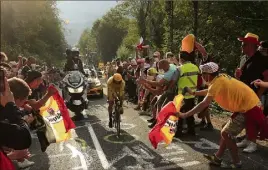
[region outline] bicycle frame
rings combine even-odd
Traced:
[[[113,120],[112,122],[117,131],[117,137],[120,138],[120,126],[121,116],[119,112],[120,106],[121,108],[120,104],[120,101],[118,97],[116,95],[115,99],[114,108],[113,116]]]

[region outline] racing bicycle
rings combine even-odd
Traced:
[[[117,94],[115,97],[114,95],[115,100],[114,107],[112,115],[112,123],[114,128],[115,126],[117,133],[117,137],[120,138],[120,127],[121,117],[120,110],[122,106],[121,105],[120,99],[119,98]]]

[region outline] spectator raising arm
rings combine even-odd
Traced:
[[[43,98],[37,101],[34,99],[29,100],[28,103],[34,110],[38,110],[39,109],[43,106],[44,106],[47,101],[56,91],[54,88],[50,88],[46,94],[45,94]]]

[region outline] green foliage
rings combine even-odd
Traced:
[[[138,43],[140,38],[138,34],[138,31],[137,24],[136,20],[131,19],[129,22],[128,29],[128,33],[124,38],[121,45],[117,51],[117,57],[118,55],[121,59],[125,59],[129,57],[134,57],[135,55],[134,50],[135,52],[135,48]]]
[[[58,12],[54,1],[1,1],[1,51],[6,52],[10,60],[16,60],[16,57],[20,54],[26,57],[30,55],[36,56],[40,61],[45,61],[49,64],[55,63],[60,65],[60,61],[64,59],[63,52],[65,51],[66,43],[63,32],[62,23],[58,16]]]
[[[89,53],[93,51],[100,55],[103,61],[109,61],[113,59],[116,55],[116,53],[124,38],[127,34],[128,29],[129,21],[128,19],[124,17],[120,11],[120,6],[119,6],[112,9],[105,15],[99,20],[95,21],[91,30],[86,29],[81,36],[79,42],[79,47],[83,50],[87,48],[87,51],[82,51],[84,53]]]
[[[197,41],[201,42],[205,47],[209,54],[213,56],[214,60],[219,63],[221,67],[228,73],[232,75],[237,66],[241,54],[240,43],[237,38],[243,36],[248,32],[258,34],[261,40],[268,39],[268,19],[267,15],[268,11],[268,2],[262,1],[235,1],[231,2],[219,1],[198,1],[198,7],[196,11],[194,9],[194,3],[191,1],[182,0],[180,1],[173,1],[173,52],[178,53],[180,49],[182,39],[188,34],[196,32]],[[96,49],[105,61],[110,60],[116,55],[123,58],[134,54],[133,45],[137,44],[138,40],[141,36],[145,39],[146,43],[150,45],[151,51],[158,50],[167,52],[170,48],[170,18],[172,18],[170,11],[170,4],[163,0],[148,1],[140,0],[126,0],[107,13],[103,18],[95,22],[90,34],[94,34],[93,39],[96,40],[96,46],[89,45]],[[197,19],[197,27],[194,29],[195,19]],[[197,12],[197,17],[195,18],[195,12]]]

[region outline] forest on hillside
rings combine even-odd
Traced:
[[[56,1],[1,1],[1,51],[4,51],[8,56],[10,60],[17,60],[17,56],[21,55],[26,57],[33,56],[37,58],[39,62],[44,62],[51,66],[52,62],[55,65],[60,65],[65,59],[63,54],[67,46],[63,32],[64,32],[62,24],[64,22],[60,20],[56,6]]]
[[[241,54],[240,43],[237,38],[243,36],[248,32],[252,32],[260,36],[260,40],[268,39],[268,2],[262,1],[189,1],[184,0],[180,1],[173,1],[157,0],[153,1],[135,0],[127,0],[120,3],[109,11],[101,18],[95,21],[92,27],[85,29],[80,38],[79,42],[79,46],[82,53],[97,52],[97,55],[101,57],[103,61],[110,61],[116,57],[125,58],[133,56],[135,50],[133,46],[137,44],[141,36],[146,43],[150,45],[150,51],[159,50],[163,53],[171,51],[177,54],[180,48],[180,43],[183,37],[190,33],[194,34],[197,40],[203,44],[210,55],[228,72],[232,72],[237,65]]]

